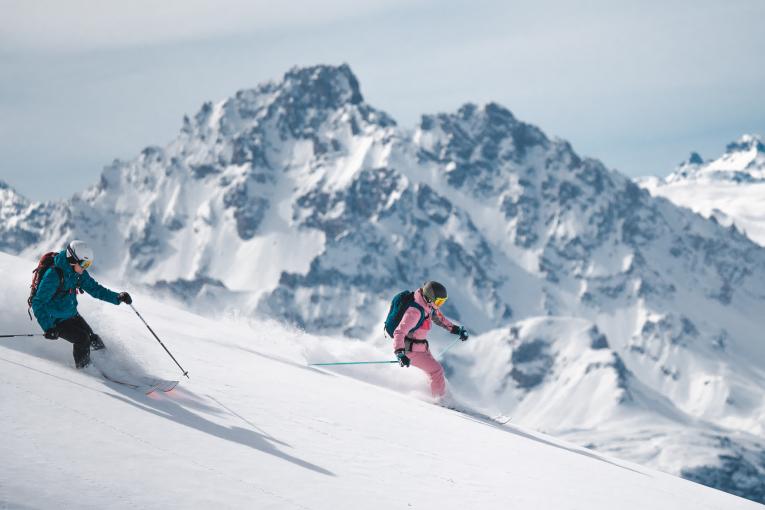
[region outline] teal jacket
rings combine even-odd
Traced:
[[[93,279],[86,270],[81,274],[77,274],[66,260],[66,252],[62,251],[54,257],[54,265],[63,271],[63,285],[59,291],[60,280],[57,271],[52,267],[48,269],[42,278],[32,301],[32,308],[35,316],[42,329],[46,331],[54,326],[60,321],[71,318],[77,315],[77,288],[80,288],[94,297],[118,305],[120,304],[117,293],[102,286]]]

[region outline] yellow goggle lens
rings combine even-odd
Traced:
[[[85,269],[89,268],[92,264],[92,260],[85,260],[80,263],[80,266],[84,269]]]
[[[447,298],[436,298],[433,303],[435,307],[439,308],[440,307],[446,302]]]

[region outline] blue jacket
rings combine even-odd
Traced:
[[[42,329],[46,331],[54,326],[57,322],[77,316],[77,291],[78,287],[96,298],[118,305],[120,304],[117,293],[102,286],[93,279],[86,270],[81,274],[77,274],[66,260],[66,252],[62,251],[54,257],[54,265],[62,270],[63,276],[63,285],[59,291],[60,280],[57,271],[52,267],[48,269],[42,278],[32,301],[32,308],[35,316]]]

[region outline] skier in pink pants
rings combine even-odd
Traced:
[[[446,385],[442,366],[430,353],[427,336],[433,322],[454,334],[459,335],[463,341],[467,340],[468,334],[464,327],[455,325],[442,314],[439,309],[447,299],[447,292],[443,285],[434,281],[428,281],[419,289],[414,292],[412,301],[405,301],[401,306],[406,308],[400,321],[393,332],[394,351],[402,367],[407,367],[411,364],[429,374],[432,394],[436,399],[444,396],[446,392]]]

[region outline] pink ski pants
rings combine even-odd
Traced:
[[[431,390],[433,397],[438,398],[445,396],[446,386],[443,368],[439,362],[434,358],[425,345],[421,345],[415,344],[412,351],[405,353],[411,359],[411,364],[427,373],[430,379]]]

